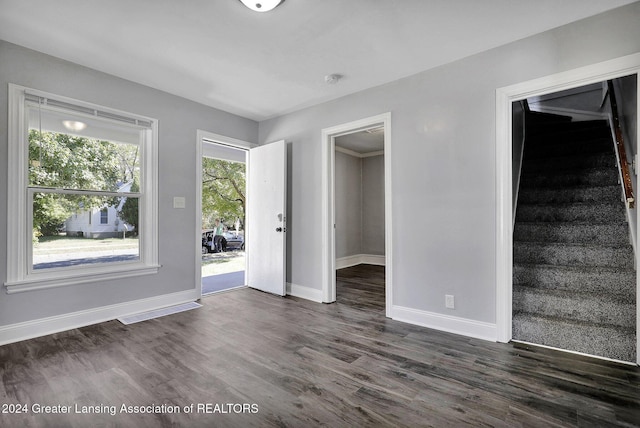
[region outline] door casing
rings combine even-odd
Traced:
[[[202,160],[204,149],[204,144],[211,143],[220,144],[229,147],[247,151],[258,145],[252,143],[202,130],[197,130],[196,153],[196,199],[195,204],[196,208],[195,213],[195,223],[196,227],[194,243],[197,257],[195,257],[195,270],[196,274],[195,283],[195,288],[199,294],[200,299],[202,296],[202,279],[201,260],[200,256],[201,252],[202,198]],[[245,267],[245,282],[246,284],[247,273],[250,268],[248,264]],[[250,250],[248,244],[245,248],[245,253],[247,257]],[[247,159],[246,165],[248,170],[250,159]]]
[[[335,233],[335,138],[382,125],[384,130],[385,212],[385,307],[387,317],[392,317],[393,295],[393,256],[392,183],[391,162],[392,158],[391,129],[391,112],[323,129],[321,134],[322,150],[322,249],[322,301],[327,304],[336,301],[336,268]]]
[[[607,80],[635,74],[640,76],[640,53],[639,53],[528,81],[505,87],[496,89],[496,261],[496,313],[497,341],[506,343],[512,339],[513,254],[512,191],[512,103],[531,97],[557,92]],[[640,325],[640,315],[639,306],[636,300],[636,326]],[[639,275],[636,275],[636,296],[640,295]],[[636,350],[640,349],[640,335],[637,336]],[[635,141],[640,144],[640,127]],[[637,122],[640,122],[640,109],[637,110]],[[637,97],[640,98],[640,85],[639,83]],[[636,189],[640,189],[640,180],[636,184]],[[638,254],[636,254],[636,267],[639,260]],[[640,354],[637,361],[640,365]]]

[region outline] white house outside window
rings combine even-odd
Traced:
[[[16,202],[9,207],[8,230],[8,260],[7,291],[12,292],[157,272],[157,120],[10,84],[9,91],[9,200]]]

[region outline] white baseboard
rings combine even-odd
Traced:
[[[286,291],[287,295],[289,295],[313,301],[318,303],[322,303],[322,290],[312,288],[291,283],[286,283]]]
[[[340,269],[348,267],[355,266],[361,264],[369,264],[374,265],[385,266],[386,260],[385,255],[379,255],[360,254],[356,255],[348,256],[336,259],[336,269]]]
[[[184,303],[197,300],[200,296],[199,290],[188,290],[184,291],[128,302],[46,318],[29,321],[0,327],[0,345],[11,343],[91,325],[139,313]]]
[[[452,316],[435,313],[398,306],[392,306],[392,319],[434,329],[461,335],[494,342],[497,340],[497,328],[496,324],[483,322]]]

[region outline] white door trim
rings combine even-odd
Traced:
[[[196,247],[195,268],[196,275],[195,282],[195,288],[198,294],[198,298],[202,298],[202,281],[201,256],[202,216],[202,159],[204,151],[204,144],[211,143],[220,144],[247,151],[252,148],[258,146],[256,144],[198,129],[197,131],[196,152],[196,180],[195,223],[195,237],[194,242]],[[249,266],[245,266],[245,282],[246,284],[247,273]],[[245,254],[250,250],[247,245],[245,249]]]
[[[329,303],[336,301],[336,274],[335,239],[335,191],[335,137],[348,134],[376,126],[384,125],[384,160],[385,182],[385,255],[386,276],[385,280],[386,316],[391,318],[393,269],[392,256],[393,241],[392,234],[393,229],[392,212],[392,184],[391,161],[392,157],[391,130],[391,112],[323,129],[322,134],[322,230],[323,237],[322,268],[322,302]]]
[[[638,53],[521,83],[497,89],[496,94],[496,226],[497,233],[496,252],[496,308],[497,342],[509,342],[512,337],[512,251],[513,247],[512,198],[512,103],[533,96],[546,94],[628,75],[640,73],[640,53]],[[638,312],[636,325],[640,325],[640,312]],[[636,349],[640,349],[640,338]],[[637,290],[640,291],[640,287],[637,281]],[[636,138],[640,141],[640,132]],[[636,259],[636,266],[640,265]]]

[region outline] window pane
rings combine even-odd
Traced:
[[[29,124],[29,186],[71,189],[128,192],[137,192],[138,188],[132,189],[134,181],[139,182],[139,151],[140,130],[124,128],[126,132],[121,132],[109,124],[103,124],[99,121],[31,108]],[[69,130],[62,124],[67,123]]]
[[[108,224],[109,220],[108,211],[109,211],[108,208],[103,208],[100,212],[100,223],[103,224]]]
[[[33,192],[33,270],[90,265],[98,263],[125,262],[139,260],[138,219],[138,211],[139,201],[137,197],[111,197],[39,192]],[[105,210],[107,214],[107,224],[101,223]]]

